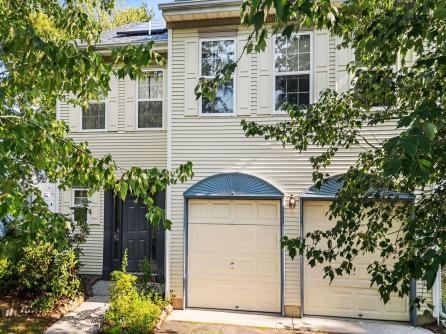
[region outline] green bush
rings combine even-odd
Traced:
[[[122,271],[116,271],[111,274],[112,283],[111,290],[110,306],[104,316],[104,332],[108,334],[116,334],[121,333],[132,334],[147,333],[152,331],[161,312],[161,308],[151,300],[150,296],[142,292],[139,292],[136,283],[137,277]]]
[[[141,292],[145,294],[158,306],[163,310],[170,304],[169,300],[168,300],[163,297],[164,291],[164,286],[162,282],[155,283],[153,280],[152,272],[152,265],[151,261],[146,257],[143,262],[139,266],[139,270],[142,275],[140,275],[137,284]]]
[[[31,297],[33,301],[34,306],[41,311],[48,311],[54,308],[61,298],[72,298],[78,295],[80,291],[80,281],[77,275],[77,271],[78,263],[76,253],[72,250],[66,250],[60,251],[56,249],[50,243],[41,243],[39,244],[26,246],[19,250],[15,257],[9,257],[3,256],[0,260],[0,280],[9,288],[1,292],[22,296]]]

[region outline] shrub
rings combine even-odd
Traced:
[[[0,280],[1,282],[5,282],[7,279],[9,275],[10,271],[10,262],[8,258],[4,257],[5,258],[0,258]]]
[[[160,282],[160,277],[154,276],[152,270],[152,265],[151,261],[146,257],[145,260],[140,264],[139,269],[142,275],[139,276],[138,285],[140,291],[145,294],[158,306],[162,309],[164,309],[168,306],[170,302],[163,297],[164,291],[164,286],[162,282]],[[156,277],[158,278],[158,283],[153,279]]]
[[[138,291],[136,283],[138,277],[121,271],[114,271],[111,276],[112,281],[111,292],[110,306],[104,316],[104,332],[112,334],[124,333],[131,334],[147,333],[153,331],[157,320],[161,312],[160,307],[155,304],[148,295]]]
[[[10,276],[10,279],[15,278],[14,292],[19,295],[31,296],[33,299],[33,303],[40,311],[49,311],[57,304],[58,300],[64,297],[72,298],[78,295],[80,290],[80,281],[77,275],[77,258],[74,250],[67,250],[59,251],[48,243],[42,243],[32,246],[30,245],[23,248],[21,256],[15,266],[14,271]]]

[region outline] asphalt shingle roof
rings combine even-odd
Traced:
[[[168,41],[168,32],[164,20],[153,20],[148,22],[131,23],[103,32],[100,39],[100,46],[104,46],[118,44],[134,44],[145,43],[151,41]]]

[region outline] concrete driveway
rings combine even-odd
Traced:
[[[316,333],[314,332],[281,329],[267,328],[245,327],[235,325],[219,324],[198,323],[174,321],[168,321],[158,333],[159,334],[230,334],[279,334]],[[316,332],[319,334],[326,334],[323,332]]]
[[[185,310],[174,310],[160,333],[169,334],[293,334],[308,333],[369,334],[433,334],[428,330],[403,323],[349,319],[315,317],[293,318],[281,317],[276,315],[232,312],[187,309]]]

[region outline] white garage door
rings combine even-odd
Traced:
[[[370,277],[367,271],[367,266],[377,258],[369,254],[369,256],[362,256],[355,259],[356,272],[349,276],[335,278],[329,286],[329,279],[323,279],[323,265],[312,268],[306,262],[304,269],[304,313],[310,315],[335,316],[356,318],[407,321],[409,320],[409,303],[407,298],[402,299],[395,295],[389,303],[385,305],[380,298],[376,288],[370,288]],[[314,230],[325,230],[330,225],[335,224],[330,222],[325,214],[328,211],[330,202],[326,201],[307,201],[304,205],[304,233]]]
[[[263,200],[189,200],[188,241],[188,306],[192,307],[273,312],[280,312],[281,293],[280,284],[281,280],[280,241],[280,202]]]

